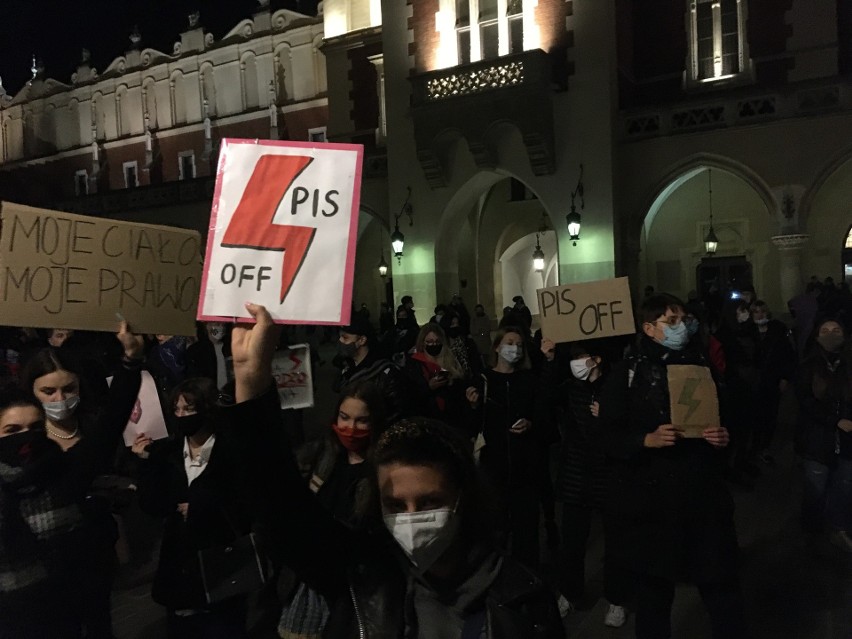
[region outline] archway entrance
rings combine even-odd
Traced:
[[[685,298],[694,289],[705,302],[711,299],[722,300],[745,285],[753,285],[772,308],[783,308],[778,277],[777,252],[771,248],[771,238],[775,233],[776,223],[762,195],[750,181],[728,169],[715,166],[697,166],[687,170],[662,190],[645,217],[640,237],[639,291],[647,286]],[[711,256],[706,253],[704,241],[710,226],[712,188],[713,227],[719,241],[717,252]]]

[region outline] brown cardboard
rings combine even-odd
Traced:
[[[636,333],[633,316],[628,277],[607,280],[545,288],[537,290],[542,336],[558,343],[599,338]]]
[[[667,369],[671,412],[671,423],[684,431],[684,438],[700,438],[706,428],[720,426],[720,420],[717,390],[709,369],[703,366],[687,365],[668,365]]]
[[[4,202],[0,202],[0,325],[114,331],[117,327],[117,314],[125,318],[136,333],[195,335],[195,317],[201,279],[200,234],[194,231],[84,216]]]

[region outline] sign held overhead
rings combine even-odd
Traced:
[[[243,305],[248,301],[266,306],[275,321],[281,323],[344,324],[350,320],[352,289],[363,149],[361,145],[265,141],[227,139],[222,142],[199,308],[199,319],[228,321],[249,316]]]
[[[635,327],[628,278],[624,277],[608,280],[537,289],[541,326],[543,336],[558,343],[594,339],[635,333]]]

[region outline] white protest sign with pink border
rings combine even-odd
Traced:
[[[264,304],[277,323],[340,325],[350,321],[363,151],[362,145],[225,139],[222,143],[208,237],[199,305],[198,319],[208,321],[235,321],[249,318],[244,303]]]

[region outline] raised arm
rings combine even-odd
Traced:
[[[247,304],[247,308],[256,323],[235,325],[232,336],[236,404],[225,411],[234,438],[242,441],[239,450],[244,459],[250,483],[256,492],[252,497],[262,521],[270,531],[270,543],[273,547],[273,555],[292,569],[311,587],[332,601],[346,592],[346,573],[351,537],[343,526],[324,510],[299,475],[288,439],[281,424],[277,393],[273,384],[271,364],[278,341],[280,329],[263,306]]]

